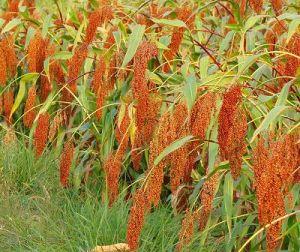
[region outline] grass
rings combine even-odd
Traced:
[[[86,251],[98,245],[104,245],[122,242],[126,242],[126,228],[129,209],[129,203],[121,199],[110,208],[102,201],[98,184],[93,188],[88,188],[84,186],[79,190],[69,189],[63,189],[59,186],[58,169],[58,162],[53,152],[48,152],[36,161],[33,152],[20,143],[19,144],[6,146],[2,144],[0,148],[0,241],[1,251]],[[160,206],[147,219],[141,238],[142,244],[140,251],[170,251],[175,245],[180,227],[180,216],[174,218],[170,207]]]

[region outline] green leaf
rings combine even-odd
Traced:
[[[200,61],[200,73],[201,79],[203,79],[207,77],[208,68],[209,64],[209,56],[205,56],[201,58]]]
[[[50,15],[47,15],[43,23],[42,33],[42,37],[45,38],[46,38],[46,36],[48,32],[49,27],[50,27],[52,16],[52,14],[48,14]]]
[[[251,16],[246,22],[244,28],[244,30],[245,32],[252,28],[258,21],[260,19],[264,16],[260,15],[254,15],[256,16]]]
[[[143,25],[138,25],[138,24],[134,26],[133,25],[132,32],[129,37],[128,42],[128,48],[126,53],[121,67],[123,68],[131,61],[134,56],[139,45],[142,40],[145,29],[145,26]]]
[[[11,108],[10,118],[12,117],[13,113],[17,110],[21,103],[25,95],[26,87],[26,83],[30,81],[33,82],[34,85],[38,78],[38,74],[36,73],[31,73],[23,76],[20,81],[20,84],[17,96],[13,105],[12,110]]]
[[[28,29],[26,36],[25,43],[25,48],[27,48],[32,38],[34,37],[36,30],[30,26]]]
[[[295,33],[297,32],[298,27],[300,24],[300,19],[295,19],[294,21],[293,19],[289,25],[287,37],[287,44],[291,38],[294,34]]]
[[[55,53],[52,58],[52,59],[57,60],[67,60],[71,58],[72,58],[73,55],[72,52],[66,51],[61,51],[56,53]]]
[[[156,166],[157,165],[167,156],[174,151],[178,149],[188,142],[194,137],[190,135],[176,140],[162,151],[159,155],[154,161],[154,165]]]
[[[1,18],[0,19],[0,29],[5,22],[5,20]]]
[[[191,110],[195,101],[197,92],[196,78],[195,76],[191,74],[186,79],[186,83],[183,88],[183,93],[187,102],[188,108],[190,110]]]
[[[232,223],[231,218],[232,220],[233,199],[233,180],[230,172],[228,172],[225,177],[223,191],[224,189],[224,205],[226,217],[227,226],[228,228],[229,234],[231,237],[231,227]]]
[[[172,20],[166,19],[162,19],[152,18],[151,20],[155,23],[159,24],[172,26],[175,27],[186,27],[186,24],[181,20],[176,19]]]
[[[22,23],[20,19],[19,18],[15,18],[13,19],[6,24],[1,33],[3,34],[11,30],[17,26]]]
[[[221,53],[225,51],[229,48],[231,42],[235,34],[235,31],[229,31],[226,35],[224,39],[221,42],[219,50]]]
[[[287,106],[276,106],[268,113],[260,125],[255,131],[251,140],[250,143],[252,143],[257,136],[263,131],[267,129],[272,122],[286,109],[289,107]]]
[[[279,106],[285,105],[289,92],[289,89],[291,85],[293,82],[291,81],[286,84],[285,84],[280,93],[275,105],[276,106],[274,107]]]

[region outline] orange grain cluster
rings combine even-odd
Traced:
[[[104,6],[91,13],[89,17],[89,21],[88,26],[86,31],[86,35],[85,42],[86,43],[88,44],[92,42],[96,34],[96,32],[97,28],[105,22],[113,18],[113,14],[112,9],[110,6]]]
[[[47,144],[49,130],[50,124],[50,115],[47,113],[42,113],[44,114],[40,114],[37,121],[37,125],[34,134],[34,144],[36,152],[36,156],[39,157],[41,156]]]
[[[111,153],[105,161],[104,165],[104,169],[106,176],[106,185],[108,189],[108,193],[109,201],[110,206],[114,203],[118,196],[118,192],[119,192],[118,188],[119,182],[119,178],[121,171],[122,162],[122,158],[119,154],[113,153]]]
[[[46,100],[52,89],[52,87],[51,83],[54,79],[57,85],[62,85],[64,82],[64,74],[61,66],[59,61],[51,59],[51,58],[55,53],[55,45],[49,43],[46,49],[45,50],[45,54],[44,59],[49,59],[49,76],[43,75],[41,77],[40,97],[42,102]]]
[[[288,55],[287,57],[285,69],[285,75],[290,76],[296,76],[297,70],[299,69],[300,65],[300,58],[299,60],[300,54],[300,33],[295,33],[291,38],[287,44],[286,47],[288,52],[293,54],[297,56]]]
[[[6,121],[9,125],[11,123],[11,119],[10,116],[11,112],[14,102],[14,94],[13,90],[10,89],[4,93],[3,96],[3,101],[4,113],[3,113]]]
[[[219,174],[217,171],[216,173],[206,180],[203,186],[200,196],[201,203],[202,207],[199,214],[199,230],[203,230],[205,227],[209,218],[210,214],[212,210],[212,205],[215,193],[219,180]]]
[[[32,38],[28,46],[28,68],[30,72],[35,72],[40,73],[43,71],[43,67],[45,58],[45,53],[48,43],[49,42],[43,39],[40,31],[36,30],[35,36]]]
[[[68,65],[67,85],[66,86],[62,91],[63,101],[69,102],[73,101],[74,97],[73,95],[75,95],[77,91],[77,80],[79,77],[80,72],[84,62],[87,56],[88,52],[87,44],[82,44],[82,45],[76,48],[73,57],[69,60]]]
[[[19,0],[10,0],[6,1],[8,2],[8,7],[6,13],[5,11],[1,17],[2,18],[7,22],[4,23],[7,23],[17,16],[19,11],[18,7],[19,5]]]
[[[64,122],[63,113],[60,112],[62,111],[58,111],[51,123],[48,136],[49,141],[53,141],[53,140],[55,136],[58,131],[59,128],[63,123]]]
[[[104,58],[100,57],[95,70],[95,73],[91,89],[95,92],[96,96],[96,117],[100,120],[102,116],[103,106],[106,98],[114,87],[115,81],[115,77],[108,79],[107,76],[114,75],[115,68],[115,66],[111,66],[116,63],[115,58],[115,54],[112,59],[110,64],[109,69],[106,68],[106,63],[104,60]],[[112,67],[114,70],[112,71],[111,72]]]
[[[263,8],[263,5],[264,1],[262,0],[249,0],[250,6],[258,15],[262,10]]]
[[[170,44],[168,47],[169,51],[168,49],[164,54],[165,57],[167,61],[169,61],[173,60],[177,53],[178,53],[180,45],[182,41],[186,28],[184,27],[180,27],[178,28],[174,28]],[[188,7],[182,7],[177,10],[177,18],[182,21],[185,22],[188,27],[191,28],[194,22],[195,17],[196,16],[192,15],[192,10]],[[163,69],[164,72],[168,72],[170,69],[170,64],[169,62],[166,64],[164,64]]]
[[[254,164],[253,169],[254,169],[256,193],[258,202],[258,215],[259,223],[263,226],[269,224],[273,221],[285,215],[284,195],[286,188],[293,180],[293,171],[300,165],[300,157],[299,146],[295,145],[295,135],[286,135],[281,137],[277,140],[273,139],[273,135],[269,134],[268,140],[261,137],[253,154]],[[272,225],[267,229],[267,246],[269,251],[272,251],[276,249],[280,243],[279,237],[281,232],[282,220]]]
[[[9,36],[4,38],[0,41],[0,83],[1,86],[5,86],[7,79],[13,78],[15,76],[17,67],[17,58],[16,53],[14,49],[14,40],[13,36]]]
[[[195,213],[194,213],[189,210],[188,210],[185,215],[181,225],[181,229],[179,233],[179,241],[176,247],[176,251],[183,251],[184,247],[188,245],[191,241],[194,234],[195,218]]]
[[[285,0],[271,0],[271,3],[274,10],[276,14],[276,15],[280,15],[282,12],[283,7],[285,3]]]
[[[290,39],[288,43],[287,42],[285,46],[287,52],[292,54],[294,55],[286,55],[284,59],[280,60],[277,60],[274,67],[279,77],[278,84],[278,88],[274,85],[275,84],[271,85],[276,92],[279,92],[283,87],[290,79],[292,77],[296,77],[298,69],[300,68],[300,34],[296,32]]]
[[[7,72],[6,61],[4,52],[1,47],[0,50],[0,70],[1,68],[0,73],[0,86],[4,87],[6,85],[7,77]]]
[[[70,140],[69,140],[65,143],[64,148],[61,156],[60,165],[60,182],[63,187],[67,187],[68,185],[68,181],[71,167],[74,154],[74,145],[72,141]]]
[[[118,196],[119,177],[121,172],[122,162],[124,156],[126,152],[127,148],[129,144],[129,134],[128,129],[130,122],[127,105],[125,109],[125,114],[121,121],[120,125],[116,127],[116,138],[119,144],[119,146],[117,150],[111,153],[105,161],[104,165],[104,169],[106,176],[106,183],[108,190],[109,204],[112,205],[116,200]]]
[[[131,208],[127,227],[127,232],[126,239],[127,237],[127,242],[131,250],[133,250],[133,251],[137,249],[139,244],[139,237],[143,227],[145,219],[145,215],[149,212],[150,208],[150,204],[147,198],[145,193],[142,189],[138,189],[135,193],[133,197],[133,204]]]
[[[146,71],[149,60],[157,55],[157,48],[152,44],[148,42],[142,42],[137,51],[134,58],[134,75],[133,79],[132,84],[133,95],[137,102],[136,107],[136,135],[134,140],[133,147],[132,157],[134,168],[138,171],[140,164],[141,156],[138,152],[141,147],[150,143],[157,119],[157,114],[159,110],[160,106],[160,101],[155,92],[151,92],[148,86],[146,78]]]
[[[246,145],[245,140],[247,129],[247,121],[242,109],[240,107],[240,103],[242,99],[241,86],[232,86],[224,95],[223,101],[218,120],[219,124],[218,135],[218,142],[219,142],[221,158],[224,160],[228,159],[230,163],[231,170],[233,178],[236,179],[240,172],[242,160],[242,156],[246,150]]]
[[[172,129],[172,118],[170,113],[166,111],[166,113],[162,115],[159,121],[157,131],[156,131],[153,139],[150,143],[150,147],[149,164],[148,169],[146,172],[146,180],[145,191],[147,195],[149,203],[157,206],[159,202],[164,178],[164,169],[166,165],[170,163],[169,156],[165,157],[162,161],[155,166],[154,162],[156,158],[165,148],[171,144],[173,139],[175,139],[174,132]]]
[[[216,104],[217,95],[214,93],[208,93],[198,98],[193,107],[191,112],[190,127],[192,135],[202,140],[206,139],[206,132],[210,122],[211,117],[214,111]]]
[[[276,21],[275,24],[272,25],[272,28],[265,33],[265,37],[266,41],[269,45],[269,49],[270,51],[274,51],[275,50],[275,46],[277,42],[279,37],[285,32],[285,27],[286,25],[284,21],[282,20],[278,21]]]
[[[30,129],[36,116],[36,108],[35,110],[36,102],[36,90],[35,86],[33,86],[29,88],[28,94],[25,106],[23,120],[24,126]]]
[[[227,143],[228,143],[226,147],[225,152],[228,158],[230,166],[231,173],[233,178],[237,179],[240,174],[241,170],[242,162],[242,156],[245,154],[247,145],[245,140],[247,132],[247,118],[243,109],[239,108],[235,111],[233,123],[228,134]]]
[[[189,166],[189,145],[185,144],[170,154],[170,184],[172,193],[175,193],[179,186],[183,183],[184,179],[189,176],[187,169]],[[185,137],[189,134],[188,120],[187,116],[188,114],[188,110],[186,104],[181,103],[176,106],[172,116],[171,128],[172,136],[169,142],[172,142],[178,139]]]

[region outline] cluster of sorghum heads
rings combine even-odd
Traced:
[[[149,60],[157,55],[157,50],[156,46],[148,42],[142,42],[137,51],[134,58],[134,76],[132,82],[132,86],[133,96],[136,101],[136,114],[135,118],[136,124],[136,134],[133,145],[134,150],[132,154],[133,163],[136,170],[138,170],[140,166],[141,156],[138,152],[139,152],[141,147],[148,145],[152,137],[153,132],[157,121],[157,115],[159,111],[160,105],[160,101],[155,92],[150,90],[147,82],[146,75],[146,71],[148,64]]]
[[[163,66],[163,70],[167,73],[170,69],[170,64],[173,64],[172,63],[168,61],[172,61],[178,52],[182,41],[183,39],[184,33],[186,29],[185,27],[181,27],[177,28],[174,28],[174,30],[171,39],[170,45],[168,46],[169,50],[165,52],[164,56],[168,62]],[[192,10],[188,7],[182,7],[177,9],[176,14],[177,12],[177,18],[182,21],[186,23],[187,27],[192,28],[194,22],[195,16],[194,14],[193,16]]]
[[[260,137],[256,148],[253,154],[254,164],[255,186],[258,203],[258,218],[261,225],[264,226],[282,217],[286,214],[284,200],[288,187],[293,181],[293,175],[300,163],[300,150],[297,136],[291,134],[282,136],[275,140],[275,135],[270,133],[267,138]],[[267,246],[269,251],[273,251],[279,246],[280,242],[279,238],[281,233],[282,221],[278,221],[267,228]]]
[[[218,135],[218,141],[220,148],[220,152],[222,160],[229,160],[232,175],[236,180],[239,175],[241,168],[242,161],[242,157],[246,150],[246,144],[245,139],[247,131],[247,120],[245,115],[241,106],[242,97],[241,86],[236,85],[230,88],[224,95],[223,101],[218,120],[219,124]]]
[[[119,188],[119,178],[121,171],[122,166],[122,162],[128,146],[129,146],[129,133],[130,119],[128,109],[128,106],[125,107],[125,113],[119,125],[116,126],[116,131],[115,133],[117,141],[120,144],[117,150],[110,153],[104,163],[104,169],[106,176],[106,183],[108,190],[108,196],[110,205],[112,205],[116,200],[118,196]]]

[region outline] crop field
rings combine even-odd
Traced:
[[[156,0],[152,1],[104,0],[0,0],[0,251],[91,251],[98,252],[129,251],[162,252],[199,251],[300,251],[300,0],[207,0]]]

